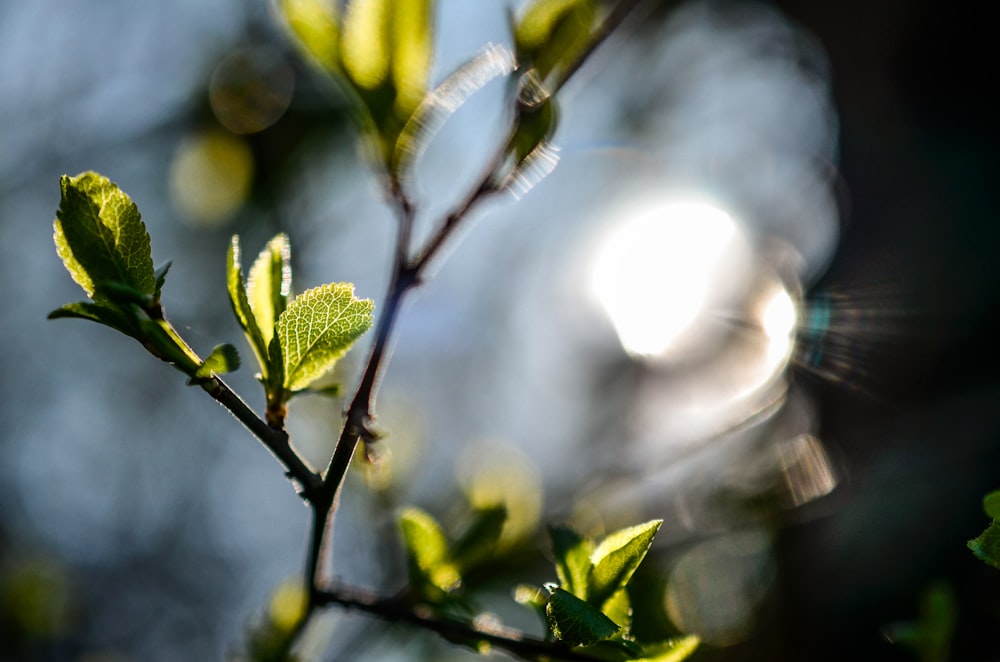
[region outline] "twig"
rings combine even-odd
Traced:
[[[306,463],[291,446],[289,436],[285,430],[271,427],[262,419],[218,376],[213,376],[200,383],[201,387],[218,402],[232,413],[285,467],[287,476],[299,483],[303,498],[310,501],[317,495],[322,486],[322,477]]]
[[[344,585],[335,585],[316,593],[317,605],[337,604],[348,609],[357,609],[391,622],[408,623],[436,633],[451,641],[473,645],[482,642],[507,651],[527,660],[548,660],[591,661],[604,659],[571,648],[564,643],[528,636],[518,630],[498,625],[482,625],[470,624],[456,619],[434,615],[429,609],[414,605],[404,598],[379,596],[363,589]]]

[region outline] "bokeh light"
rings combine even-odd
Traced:
[[[207,228],[217,227],[225,224],[240,210],[247,198],[253,178],[254,166],[253,156],[250,149],[241,138],[218,130],[209,130],[188,137],[180,146],[174,156],[170,172],[170,188],[174,204],[191,224]]]
[[[591,287],[613,323],[624,348],[630,353],[646,356],[669,356],[705,309],[710,297],[716,298],[732,289],[729,283],[740,277],[740,269],[747,256],[747,247],[738,225],[730,215],[718,207],[702,202],[669,202],[642,209],[613,229],[605,241],[594,263]]]

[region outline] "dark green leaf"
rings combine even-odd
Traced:
[[[216,346],[193,375],[193,379],[201,379],[210,377],[213,375],[222,375],[236,370],[240,366],[240,361],[237,349],[232,344],[221,344]]]
[[[619,627],[597,608],[566,591],[560,588],[555,588],[549,598],[546,608],[546,614],[551,632],[558,639],[571,645],[587,645],[611,638],[619,632]]]
[[[284,388],[291,392],[303,390],[333,367],[336,362],[372,324],[374,303],[370,300],[355,298],[353,284],[337,283],[310,289],[293,299],[278,319],[275,330],[280,346],[284,371]]]
[[[609,535],[600,543],[591,556],[593,565],[588,580],[587,601],[601,608],[607,599],[626,585],[645,556],[663,520],[654,520],[649,522],[617,531]]]
[[[983,508],[986,515],[993,519],[1000,519],[1000,490],[989,493],[983,498]]]
[[[158,301],[161,295],[162,289],[165,283],[166,277],[172,264],[169,261],[158,268],[154,271],[155,287],[154,299]]]
[[[54,238],[58,253],[73,278],[96,303],[105,303],[103,295],[95,292],[98,284],[115,282],[144,295],[154,296],[156,292],[156,280],[152,263],[149,237],[136,205],[111,181],[97,173],[87,172],[74,177],[65,176],[61,178],[61,202],[54,225]]]
[[[500,538],[507,515],[507,509],[503,504],[475,511],[474,520],[452,547],[450,555],[458,567],[465,571],[488,559],[493,553]]]
[[[136,337],[136,327],[133,321],[119,309],[102,306],[88,302],[80,302],[68,304],[51,312],[47,317],[51,319],[72,318],[90,320],[112,328],[126,335]]]
[[[94,295],[95,299],[101,301],[106,305],[120,308],[129,305],[136,305],[147,311],[154,303],[153,295],[142,293],[125,284],[113,281],[95,282]]]
[[[975,539],[968,541],[967,545],[977,558],[994,567],[1000,569],[1000,520],[994,520],[983,533]]]
[[[431,515],[419,509],[411,507],[404,510],[399,517],[400,526],[411,572],[411,583],[418,587],[429,586],[447,593],[457,589],[461,582],[461,577],[448,552],[448,541],[440,526]]]
[[[592,565],[590,558],[594,545],[592,541],[583,537],[577,532],[569,527],[558,525],[550,525],[549,532],[557,575],[562,586],[566,590],[582,599],[587,600],[587,581]]]
[[[320,387],[310,387],[304,391],[307,393],[332,398],[340,398],[343,394],[343,388],[341,384],[331,384]]]

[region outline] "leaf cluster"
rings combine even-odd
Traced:
[[[91,300],[67,304],[49,314],[49,319],[74,318],[90,320],[114,329],[138,341],[154,356],[173,365],[189,376],[192,384],[239,367],[238,351],[231,345],[218,345],[204,361],[180,337],[165,317],[160,298],[170,264],[154,270],[149,236],[136,205],[117,185],[98,173],[86,172],[73,177],[63,176],[60,181],[61,199],[54,225],[54,242],[65,267]]]
[[[61,177],[61,201],[54,224],[54,240],[65,267],[92,301],[68,304],[50,313],[49,318],[81,318],[103,324],[139,341],[149,352],[189,375],[189,384],[203,384],[240,366],[239,353],[231,343],[217,345],[204,360],[188,345],[166,319],[160,299],[169,265],[153,270],[149,235],[134,202],[117,185],[98,173],[88,172],[72,177]],[[267,399],[268,423],[281,430],[287,401],[294,395],[305,391],[329,393],[331,388],[313,389],[313,383],[328,372],[373,322],[373,301],[355,297],[353,285],[346,283],[322,285],[291,299],[291,256],[288,238],[283,233],[272,239],[256,258],[246,281],[239,265],[239,239],[233,237],[227,257],[227,283],[231,305],[261,368],[260,377]]]
[[[568,526],[554,525],[548,528],[558,583],[547,584],[541,589],[523,584],[515,593],[515,599],[538,610],[544,621],[550,637],[588,653],[597,659],[673,662],[685,659],[692,654],[699,644],[698,637],[690,636],[649,644],[638,644],[631,634],[632,607],[627,588],[634,573],[644,559],[661,524],[662,520],[654,520],[613,532],[597,543]]]
[[[353,285],[346,283],[329,284],[310,289],[292,299],[291,248],[286,234],[279,234],[270,240],[255,260],[245,280],[240,263],[240,244],[238,236],[233,236],[227,255],[227,287],[232,308],[258,361],[260,369],[259,378],[265,390],[268,422],[279,428],[285,415],[286,403],[293,395],[303,392],[339,394],[338,387],[311,388],[315,381],[331,370],[339,359],[372,324],[374,304],[371,300],[355,298]]]

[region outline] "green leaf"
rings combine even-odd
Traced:
[[[549,532],[557,575],[562,586],[566,590],[582,599],[587,600],[587,580],[592,567],[590,556],[594,547],[594,543],[569,527],[557,525],[550,525]]]
[[[652,644],[643,644],[643,655],[637,662],[680,662],[691,656],[700,645],[700,638],[694,635],[690,635]]]
[[[154,299],[159,301],[162,289],[165,283],[166,277],[172,264],[169,261],[158,268],[154,271],[155,286]]]
[[[515,28],[514,39],[518,58],[522,65],[535,68],[540,78],[545,81],[555,69],[565,69],[579,57],[592,38],[597,18],[597,8],[595,0],[535,0],[527,9]]]
[[[331,0],[278,0],[278,11],[289,28],[299,49],[328,73],[336,73],[340,70],[339,37],[336,3]]]
[[[983,500],[983,509],[986,514],[993,519],[1000,519],[1000,490],[997,490],[986,495]]]
[[[649,522],[617,531],[607,536],[592,553],[591,558],[593,565],[588,578],[587,601],[599,607],[615,593],[626,585],[645,556],[663,520],[654,520]]]
[[[240,366],[240,361],[237,349],[232,344],[221,344],[216,346],[193,375],[193,380],[202,379],[211,377],[213,375],[222,375],[236,370]]]
[[[227,255],[227,288],[232,308],[239,324],[246,334],[248,341],[258,360],[266,389],[270,392],[274,389],[269,387],[274,381],[271,368],[272,364],[269,359],[268,343],[264,342],[263,335],[249,301],[240,263],[240,251],[239,236],[233,235]]]
[[[65,176],[61,178],[61,202],[54,225],[54,239],[58,253],[73,278],[96,303],[106,303],[103,295],[95,292],[98,284],[110,282],[120,283],[139,293],[154,296],[156,292],[156,282],[152,262],[149,236],[136,206],[127,195],[108,179],[94,172],[86,172],[74,177]]]
[[[501,535],[507,516],[507,509],[503,504],[475,511],[475,519],[451,548],[450,555],[457,566],[463,570],[467,570],[479,564],[490,557],[494,552]]]
[[[893,643],[907,647],[923,662],[946,662],[950,657],[950,650],[953,636],[958,617],[958,604],[952,588],[948,583],[937,581],[927,586],[921,594],[920,603],[920,615],[918,620],[891,624],[884,629],[885,636]]]
[[[560,588],[553,589],[546,607],[546,614],[550,629],[556,638],[571,645],[587,645],[611,638],[621,629],[597,608],[566,591]]]
[[[994,520],[984,532],[975,539],[968,541],[967,545],[977,558],[994,567],[1000,569],[1000,520]]]
[[[448,541],[437,521],[429,514],[417,508],[409,507],[401,513],[399,519],[403,540],[410,566],[411,582],[418,588],[432,587],[447,593],[457,589],[461,583],[461,577],[450,557],[448,549]]]
[[[391,32],[391,69],[392,79],[396,92],[395,106],[397,115],[405,120],[410,116],[427,93],[429,74],[433,57],[434,38],[433,25],[434,0],[396,0],[392,3]]]
[[[259,254],[250,270],[246,288],[247,298],[266,348],[274,334],[275,323],[282,312],[286,309],[291,286],[292,274],[290,260],[290,247],[287,235],[281,233],[274,237]]]
[[[604,602],[601,608],[602,612],[621,627],[621,634],[626,635],[630,633],[632,622],[632,607],[630,598],[628,592],[624,589],[620,589]]]
[[[336,362],[372,324],[374,303],[370,300],[355,298],[353,285],[346,283],[324,285],[304,292],[291,301],[285,311],[279,316],[276,326],[276,337],[279,342],[284,370],[284,388],[292,392],[304,389],[334,366]]]
[[[390,70],[391,44],[391,0],[352,0],[347,6],[342,28],[341,59],[345,74],[360,89],[373,90],[388,79]]]
[[[114,329],[126,335],[136,337],[137,330],[135,325],[131,319],[119,309],[102,306],[88,302],[80,302],[65,305],[49,313],[48,319],[55,319],[70,318],[90,320]]]

